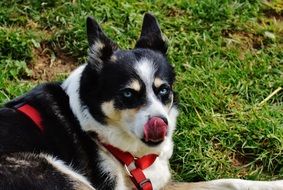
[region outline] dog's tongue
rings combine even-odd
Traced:
[[[144,126],[144,139],[147,143],[148,141],[155,142],[159,142],[163,140],[164,140],[166,133],[167,135],[167,130],[168,126],[167,125],[164,121],[164,120],[158,117],[152,117]]]

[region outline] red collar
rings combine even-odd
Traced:
[[[28,104],[21,104],[23,105],[16,106],[17,110],[18,110],[24,114],[31,119],[40,130],[42,133],[44,129],[44,126],[42,124],[42,119],[40,113],[32,106]]]
[[[139,158],[134,157],[133,155],[128,152],[125,152],[117,148],[107,144],[103,144],[103,145],[120,163],[124,165],[125,168],[127,173],[130,177],[132,181],[135,185],[137,190],[152,190],[153,188],[150,179],[146,178],[143,172],[143,170],[151,166],[154,162],[158,156],[157,154],[150,154],[143,156]]]

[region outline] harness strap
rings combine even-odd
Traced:
[[[152,184],[150,180],[144,175],[143,170],[151,166],[154,162],[158,156],[157,154],[150,154],[143,156],[139,158],[134,157],[133,155],[128,152],[125,152],[111,145],[106,144],[102,144],[120,163],[124,165],[125,168],[127,173],[130,177],[136,188],[136,189],[141,190],[153,190]]]
[[[17,111],[18,110],[25,115],[31,119],[36,125],[40,130],[42,133],[44,129],[44,126],[42,124],[42,119],[40,114],[35,108],[28,104],[24,104],[17,107]]]

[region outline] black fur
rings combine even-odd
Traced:
[[[118,48],[116,44],[105,35],[98,24],[92,17],[88,17],[87,20],[87,34],[89,46],[90,46],[89,51],[89,58],[88,62],[91,63],[96,66],[96,69],[99,70],[101,61],[106,62],[108,62],[110,57],[117,48]],[[100,50],[98,51],[91,46],[97,43],[99,43],[103,45],[102,49],[98,49]]]
[[[109,181],[106,174],[102,174],[101,169],[99,166],[99,158],[96,144],[86,133],[82,131],[77,120],[73,114],[69,106],[69,98],[58,83],[51,83],[37,87],[27,94],[6,104],[6,108],[0,109],[0,154],[4,160],[5,159],[5,155],[10,153],[19,152],[39,153],[40,152],[55,156],[59,159],[65,161],[67,165],[71,165],[78,171],[85,174],[85,175],[92,183],[94,187],[99,187],[99,189],[112,189],[114,185],[115,181]],[[43,121],[44,131],[42,134],[37,127],[29,118],[13,108],[14,107],[23,103],[27,103],[35,107],[40,113]],[[40,167],[33,170],[39,172],[45,172],[45,169]],[[31,172],[29,176],[31,179],[36,178],[36,173]],[[8,183],[8,178],[1,178],[2,184]],[[0,189],[5,189],[5,186],[0,186]],[[37,189],[41,189],[39,185]]]
[[[140,38],[137,42],[136,44],[136,48],[148,48],[154,50],[159,51],[164,54],[166,54],[167,50],[167,45],[165,41],[163,40],[161,31],[159,27],[158,23],[155,17],[152,15],[148,13],[146,14],[145,14],[143,23],[142,30]]]
[[[0,155],[0,190],[25,190],[29,189],[40,190],[73,190],[72,181],[58,171],[43,158],[37,155],[33,154],[30,155],[21,153],[13,154]]]

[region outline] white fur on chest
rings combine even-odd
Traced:
[[[157,158],[157,159],[152,166],[145,170],[144,171],[145,176],[150,179],[154,190],[158,190],[162,188],[167,184],[171,177],[170,171],[169,168],[169,164],[168,160],[163,160],[159,158]]]

